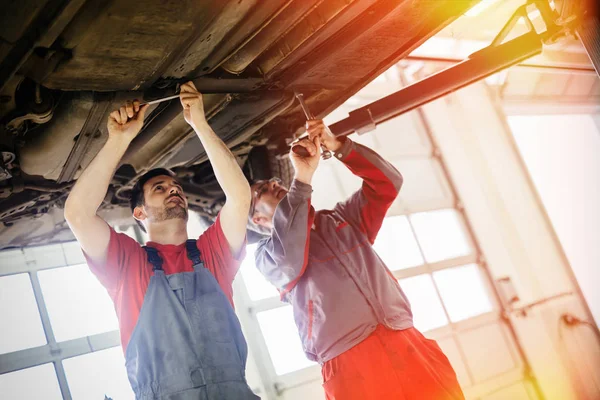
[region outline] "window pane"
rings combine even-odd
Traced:
[[[425,257],[428,262],[435,262],[470,254],[471,250],[463,230],[459,217],[455,210],[450,209],[419,213],[411,215],[410,219],[413,224],[418,240],[422,247]]]
[[[66,265],[63,249],[61,244],[53,244],[51,245],[25,247],[23,251],[25,253],[28,264],[37,266],[38,267],[54,267]]]
[[[338,183],[339,179],[335,167],[336,163],[322,163],[316,170],[311,183],[313,188],[311,203],[316,210],[331,209],[335,206],[337,202],[344,198],[343,188]]]
[[[79,265],[41,271],[38,274],[53,330],[57,341],[63,341],[118,329],[118,323],[112,302],[106,291],[84,263]]]
[[[0,278],[0,313],[1,329],[0,354],[21,350],[46,344],[46,339],[37,306],[30,280],[28,274],[19,274]]]
[[[63,364],[69,387],[74,400],[102,399],[106,396],[115,400],[134,399],[134,394],[130,386],[126,372],[124,356],[121,347],[115,347],[110,349],[100,351],[64,360]]]
[[[35,400],[39,399],[50,400],[62,400],[62,396],[54,368],[53,364],[49,363],[34,367],[21,370],[6,374],[0,375],[0,394],[2,399],[11,400]]]
[[[271,283],[267,281],[257,268],[255,264],[254,254],[257,246],[257,244],[253,244],[246,247],[246,256],[240,267],[244,283],[246,287],[251,300],[255,301],[272,297],[279,297],[279,294],[276,288]]]
[[[80,246],[78,242],[74,241],[72,242],[62,243],[62,247],[67,265],[75,265],[87,262],[86,261]]]
[[[492,311],[492,306],[480,275],[478,264],[470,264],[464,266],[442,270],[434,273],[434,278],[443,300],[451,320],[454,322],[469,318],[487,312]]]
[[[419,331],[423,332],[443,326],[447,324],[448,320],[429,274],[424,274],[400,280],[399,282],[410,302],[413,314],[414,325]]]
[[[376,251],[391,271],[417,266],[424,264],[418,245],[410,227],[408,220],[405,216],[395,216],[384,219],[383,223],[373,246]]]
[[[291,306],[286,306],[266,311],[257,313],[257,318],[262,332],[272,361],[277,375],[281,375],[302,369],[316,364],[306,358],[294,320]]]
[[[188,211],[188,215],[189,213],[187,227],[188,237],[194,239],[198,238],[208,227],[200,218],[202,217],[197,212],[190,210]]]
[[[7,266],[9,265],[14,268],[25,267],[27,264],[27,260],[24,253],[22,249],[13,249],[9,250],[0,250],[0,266]]]

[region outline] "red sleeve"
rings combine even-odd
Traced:
[[[94,263],[87,255],[84,250],[83,253],[90,269],[109,293],[113,297],[114,297],[123,278],[127,266],[133,263],[138,263],[139,251],[142,249],[138,242],[123,233],[118,233],[110,226],[110,237],[107,251],[106,260],[103,264]]]
[[[341,151],[336,154],[336,158],[340,159],[354,175],[363,179],[362,188],[356,192],[347,200],[336,205],[336,209],[352,223],[359,227],[366,235],[370,243],[373,244],[387,212],[398,194],[403,182],[402,176],[395,167],[373,151],[363,146],[346,139]]]
[[[218,215],[215,221],[198,239],[197,244],[207,267],[215,277],[224,290],[227,286],[231,292],[231,285],[246,254],[246,242],[242,247],[239,254],[235,256],[231,253],[228,242],[222,230],[220,219],[220,215]]]

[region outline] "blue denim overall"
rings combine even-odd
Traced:
[[[126,366],[130,382],[137,399],[186,400],[190,399],[255,400],[260,398],[253,394],[245,379],[245,367],[247,355],[247,346],[238,320],[231,305],[214,277],[204,266],[195,240],[187,240],[186,245],[187,257],[193,261],[194,272],[184,272],[166,276],[162,266],[163,262],[156,249],[144,246],[149,261],[153,266],[153,273],[148,286],[137,324],[133,332],[126,351]]]

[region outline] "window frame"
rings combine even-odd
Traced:
[[[62,362],[63,360],[114,347],[120,346],[120,337],[118,329],[111,331],[89,336],[58,342],[55,337],[39,280],[38,272],[48,270],[77,265],[86,262],[76,241],[68,241],[39,246],[30,246],[18,249],[11,249],[4,251],[10,254],[11,263],[0,271],[0,278],[24,273],[29,276],[47,343],[44,345],[17,351],[1,355],[0,375],[52,363],[54,368],[62,396],[66,399],[72,398]],[[62,259],[57,263],[45,264],[43,255],[48,251],[61,251]]]

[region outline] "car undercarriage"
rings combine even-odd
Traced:
[[[0,249],[73,239],[63,216],[63,206],[71,186],[107,140],[106,121],[109,113],[129,99],[149,101],[176,94],[180,84],[191,79],[202,93],[208,122],[233,153],[250,181],[274,174],[288,180],[291,171],[285,158],[291,142],[304,131],[305,116],[293,93],[300,91],[313,114],[321,119],[383,72],[473,6],[479,0],[245,0],[180,2],[149,0],[143,3],[94,0],[30,0],[4,3],[0,35]],[[191,209],[210,219],[215,217],[225,199],[198,138],[183,118],[178,98],[150,106],[143,127],[122,159],[98,214],[114,225],[133,223],[127,204],[130,189],[140,175],[155,167],[171,168],[182,183]],[[483,51],[468,64],[463,64],[459,79],[463,86],[542,50],[534,31],[522,44],[507,43],[503,61],[490,66],[491,53]],[[382,121],[462,86],[450,75],[382,101],[379,108]],[[364,130],[375,124],[373,107],[350,115],[348,119],[331,129],[340,134]],[[441,89],[439,83],[451,83]]]
[[[69,188],[107,140],[106,120],[109,113],[125,101],[136,98],[148,101],[177,93],[178,85],[191,78],[204,95],[205,111],[212,127],[234,153],[250,180],[271,172],[267,170],[287,151],[290,141],[303,131],[304,117],[293,93],[300,90],[316,116],[325,116],[362,87],[475,4],[478,0],[385,0],[257,0],[179,2],[150,0],[143,3],[95,0],[5,1],[0,33],[0,248],[66,240],[71,237],[61,213]],[[171,167],[182,181],[192,210],[214,218],[224,199],[199,140],[183,119],[178,99],[151,106],[141,132],[132,143],[115,174],[99,214],[116,224],[131,221],[127,206],[128,192],[138,176],[155,167]]]

